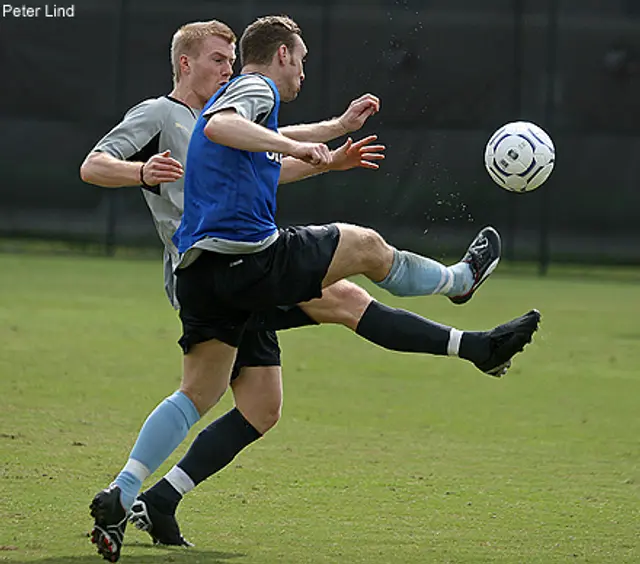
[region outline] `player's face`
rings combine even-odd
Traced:
[[[229,43],[223,38],[216,36],[211,36],[203,40],[198,57],[192,60],[192,76],[191,83],[193,91],[205,102],[209,100],[218,89],[229,81],[233,72],[233,66],[236,58],[235,51],[235,43]]]
[[[304,42],[297,34],[294,37],[295,46],[290,52],[289,62],[284,69],[283,92],[281,92],[281,98],[286,102],[294,100],[299,93],[305,77],[304,72],[304,64],[308,51]]]

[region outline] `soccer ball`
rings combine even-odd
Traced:
[[[491,177],[498,185],[507,190],[520,193],[529,192],[536,189],[546,181],[553,169],[555,161],[555,152],[554,145],[550,137],[539,127],[532,123],[526,122],[513,122],[505,125],[496,131],[491,137],[487,144],[485,154],[485,166]]]

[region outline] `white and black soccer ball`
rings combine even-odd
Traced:
[[[498,185],[507,190],[520,193],[529,192],[541,186],[547,179],[554,168],[555,158],[555,150],[553,142],[547,133],[535,124],[521,121],[506,124],[494,133],[487,144],[485,154],[485,166],[491,177]]]

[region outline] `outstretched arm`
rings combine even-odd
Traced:
[[[315,142],[327,142],[352,132],[359,130],[370,116],[378,112],[380,107],[380,100],[372,94],[366,94],[350,102],[349,106],[341,116],[317,123],[280,127],[280,133],[287,137],[298,141]]]
[[[359,167],[374,170],[380,168],[376,161],[384,160],[385,145],[369,145],[378,138],[374,134],[354,143],[350,138],[339,148],[331,152],[331,162],[323,166],[315,166],[291,157],[285,157],[282,162],[279,184],[284,184],[293,182],[319,174],[330,171],[347,170]]]
[[[231,109],[224,109],[213,114],[206,124],[204,132],[208,139],[216,143],[241,150],[253,152],[261,152],[268,151],[291,156],[313,165],[325,166],[331,159],[329,149],[321,143],[303,143],[288,138],[276,132],[255,123],[245,118]]]

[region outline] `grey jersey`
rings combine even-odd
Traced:
[[[197,118],[198,112],[180,101],[167,96],[146,100],[135,106],[128,111],[121,122],[117,125],[99,141],[93,150],[107,153],[119,159],[135,161],[145,161],[155,154],[170,150],[172,157],[184,165],[190,137]],[[178,263],[178,251],[173,243],[172,238],[180,223],[184,207],[184,180],[182,178],[174,182],[161,184],[156,188],[143,190],[144,197],[151,212],[158,234],[164,245],[164,260],[165,290],[174,307],[178,307],[175,295],[175,286],[173,271]]]

